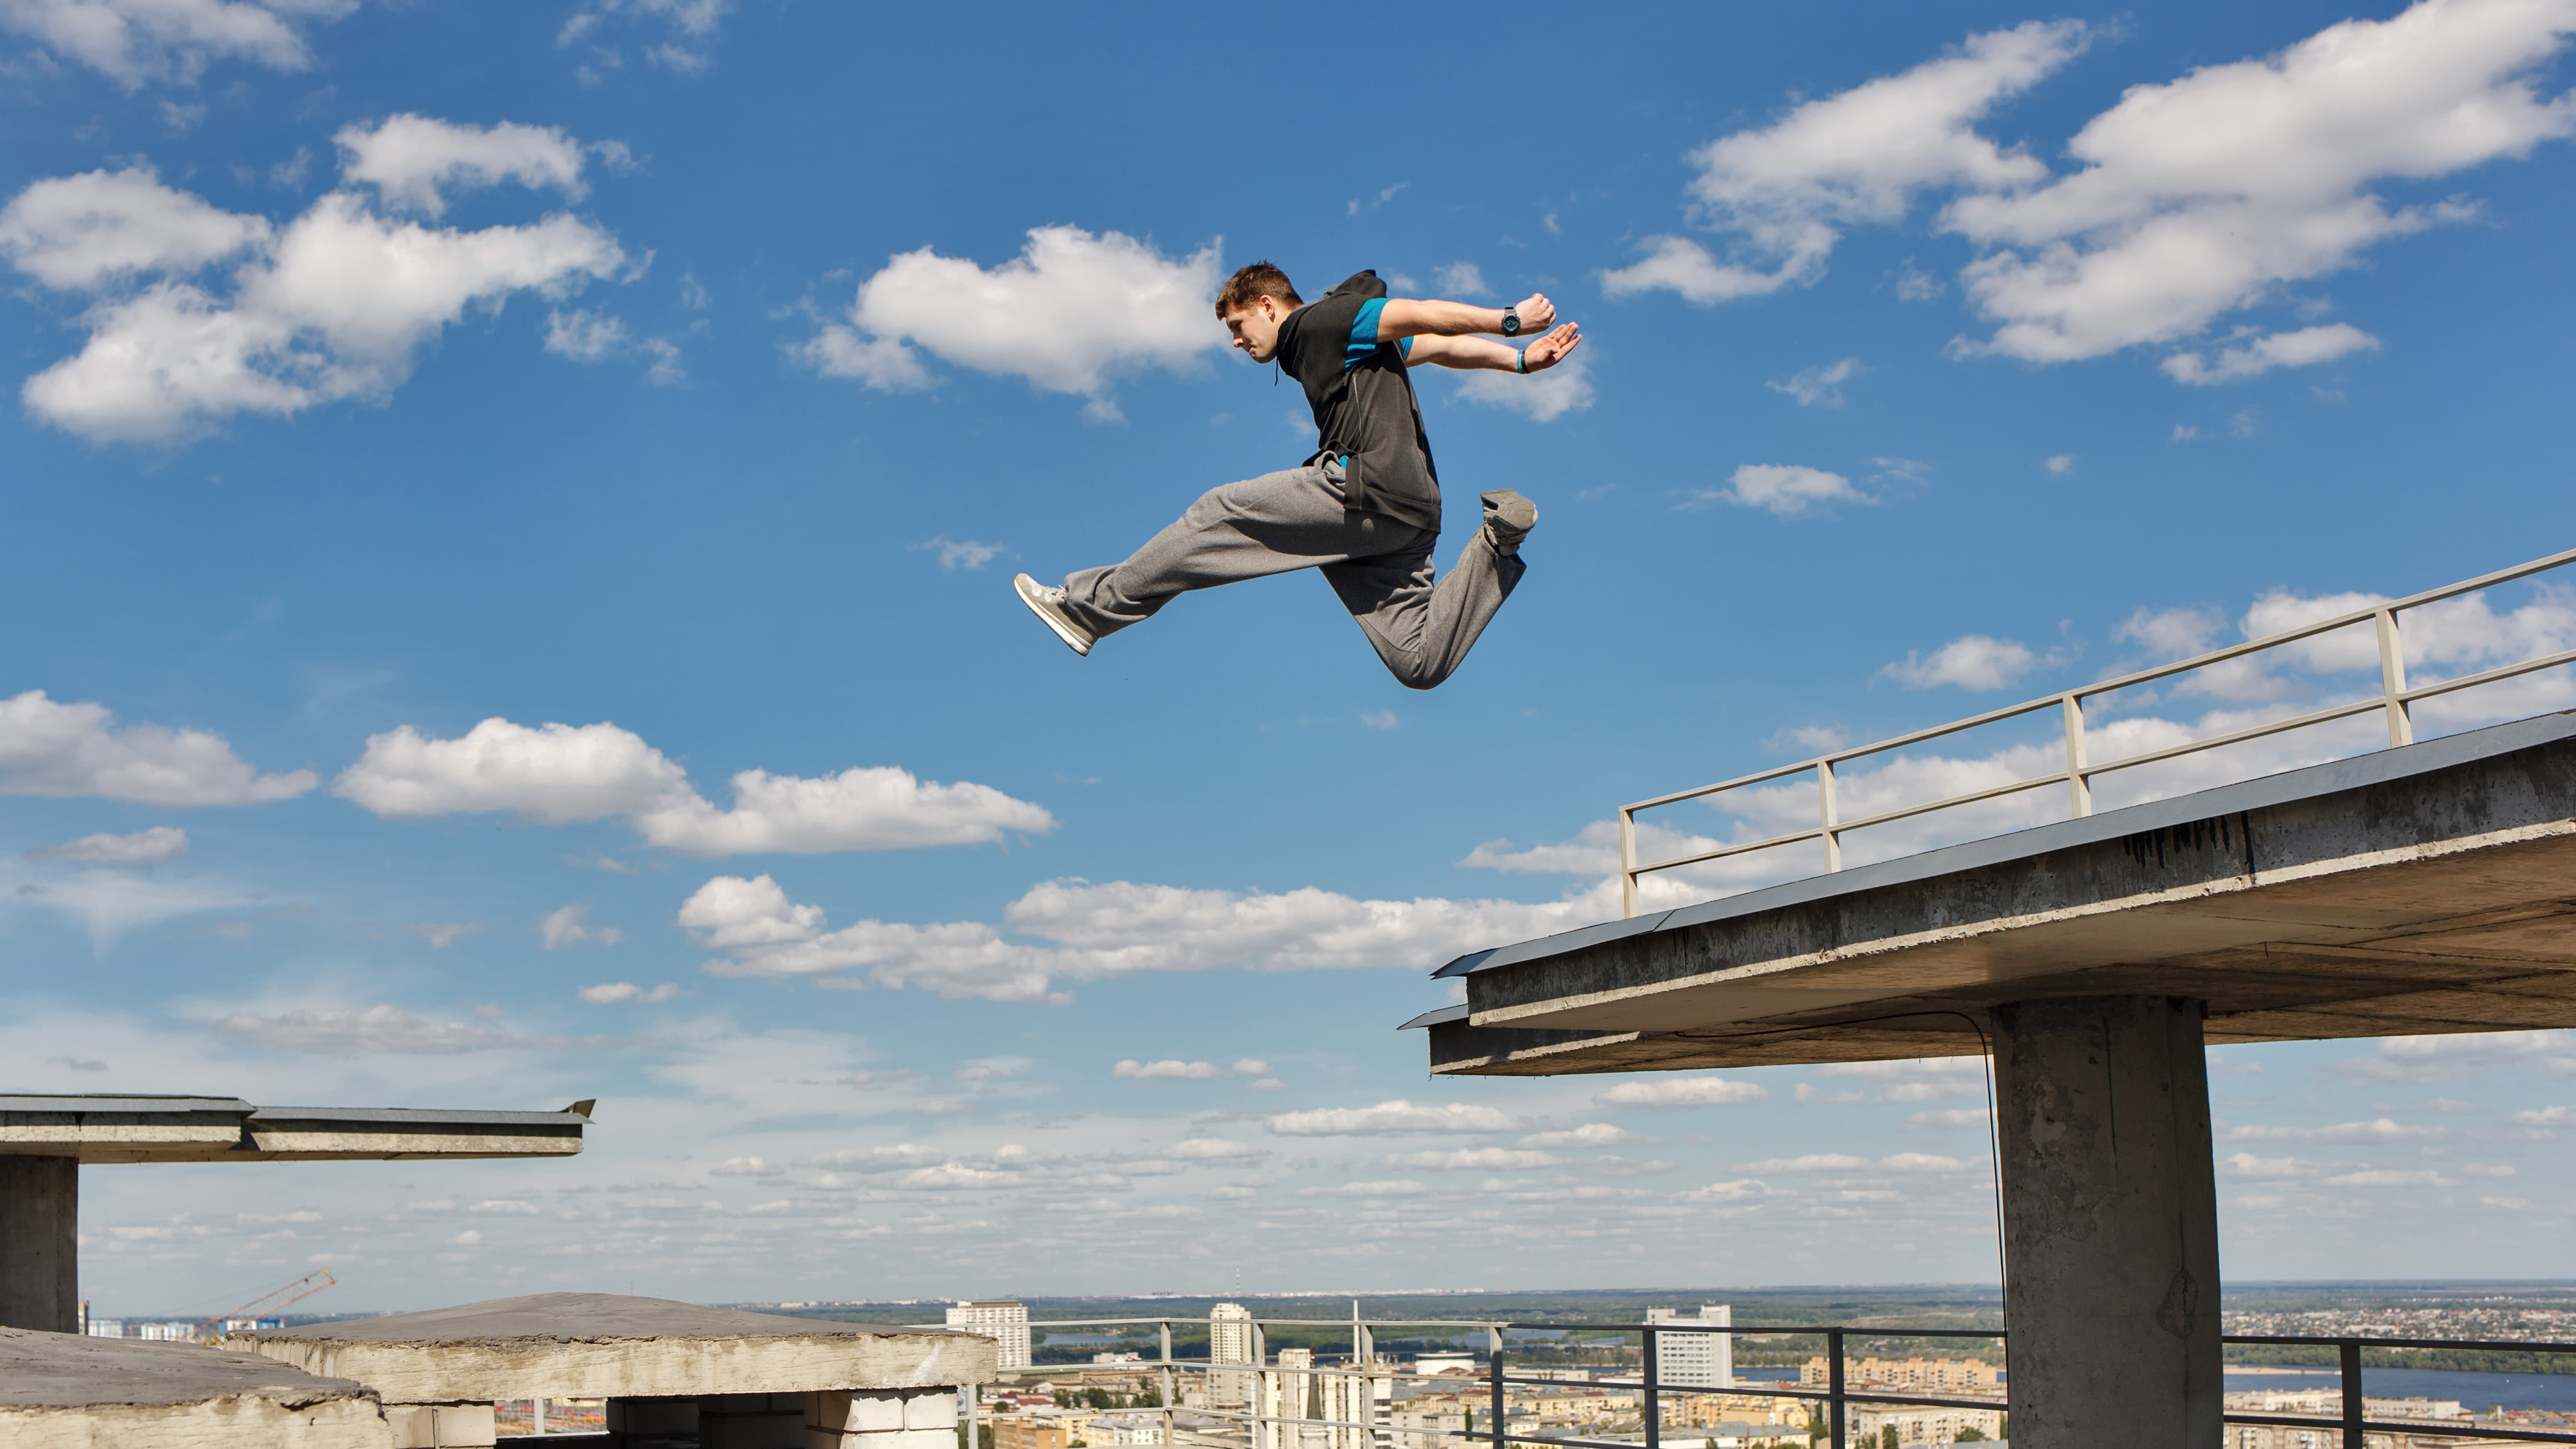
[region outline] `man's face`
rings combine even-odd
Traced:
[[[1287,310],[1277,299],[1265,294],[1254,298],[1249,305],[1226,315],[1223,320],[1233,339],[1232,346],[1245,352],[1255,363],[1267,363],[1276,356],[1280,326]]]

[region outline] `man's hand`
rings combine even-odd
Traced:
[[[1522,333],[1549,327],[1556,319],[1556,310],[1550,300],[1542,294],[1533,294],[1512,309],[1517,313]]]
[[[1523,371],[1537,373],[1563,360],[1581,341],[1579,325],[1569,322],[1561,325],[1529,344],[1522,354]],[[1540,305],[1546,305],[1546,298],[1535,298]]]

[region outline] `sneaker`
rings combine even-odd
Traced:
[[[1095,636],[1074,619],[1064,606],[1065,594],[1063,588],[1041,585],[1023,572],[1015,576],[1014,587],[1019,599],[1070,648],[1077,654],[1086,656],[1096,640]]]
[[[1522,541],[1535,525],[1538,513],[1534,503],[1511,489],[1482,493],[1483,525],[1497,554],[1515,555]]]

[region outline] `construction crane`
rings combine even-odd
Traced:
[[[327,1270],[316,1270],[232,1310],[213,1316],[198,1325],[191,1336],[202,1341],[216,1337],[227,1320],[246,1317],[255,1318],[264,1312],[274,1312],[336,1285],[336,1278]]]

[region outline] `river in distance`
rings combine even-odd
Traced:
[[[2391,1368],[2364,1368],[2364,1391],[2368,1397],[2408,1398],[2413,1397],[2458,1401],[2469,1411],[2484,1413],[2499,1405],[2509,1409],[2542,1409],[2563,1412],[2576,1411],[2576,1375],[2510,1374]],[[2339,1373],[2328,1369],[2314,1372],[2248,1374],[2230,1370],[2224,1377],[2228,1391],[2338,1388]],[[1796,1381],[1799,1371],[1794,1368],[1749,1367],[1737,1369],[1739,1383]]]

